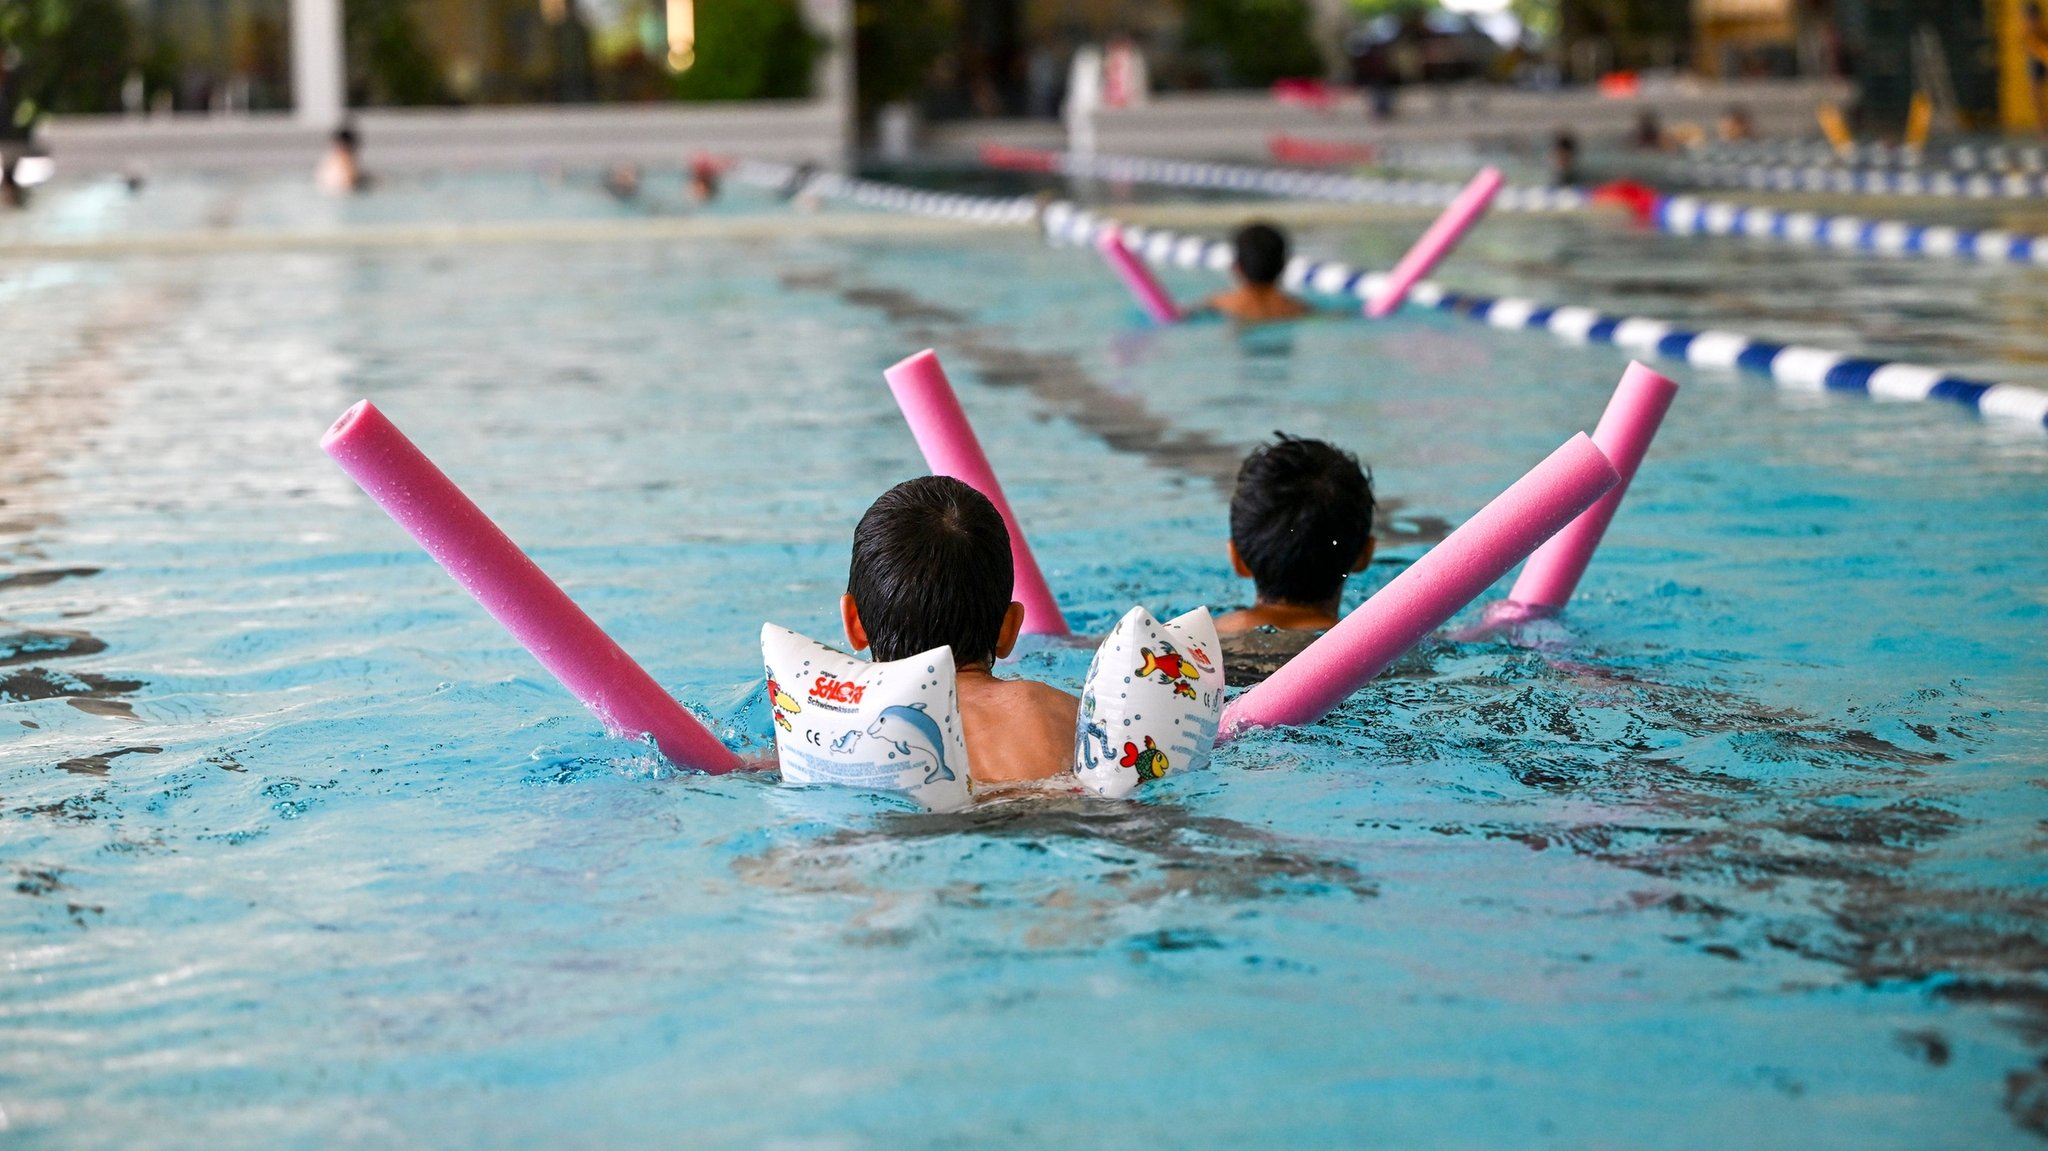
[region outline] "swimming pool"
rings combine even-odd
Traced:
[[[1103,1145],[2033,1147],[2048,1130],[2048,903],[2043,897],[2048,443],[1945,406],[1881,404],[1670,368],[1685,387],[1568,617],[1528,647],[1433,642],[1313,730],[1251,736],[1130,803],[1055,798],[932,817],[880,797],[679,775],[597,726],[318,452],[320,430],[355,398],[372,396],[659,679],[733,737],[766,742],[755,634],[764,619],[832,638],[852,522],[879,490],[923,469],[879,372],[919,347],[939,348],[1076,630],[1100,633],[1135,601],[1161,613],[1244,599],[1221,554],[1224,487],[1241,451],[1276,427],[1358,448],[1392,511],[1368,592],[1602,408],[1623,355],[1412,311],[1393,323],[1149,332],[1099,264],[1016,232],[833,236],[279,246],[267,252],[0,257],[5,749],[0,934],[0,1112],[20,1146]],[[1459,287],[1659,314],[2037,383],[2048,377],[2041,271],[1872,261],[1634,234],[1600,220],[1495,219],[1442,275]],[[216,228],[634,217],[582,183],[478,175],[308,206],[289,183],[169,182],[138,200],[54,187],[9,237]],[[1301,246],[1384,267],[1413,232],[1310,227]],[[1039,642],[1018,669],[1074,686],[1089,651]],[[781,210],[737,194],[719,212],[741,219]]]

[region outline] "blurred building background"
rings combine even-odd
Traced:
[[[1863,122],[1874,131],[1902,121],[1915,92],[1933,92],[1961,127],[2028,126],[2010,90],[2025,68],[2027,0],[822,0],[851,11],[859,124],[869,128],[883,105],[907,106],[924,122],[1058,116],[1075,53],[1086,45],[1122,45],[1142,58],[1152,94],[1256,90],[1291,79],[1345,85],[1380,94],[1383,114],[1398,108],[1390,94],[1415,85],[1484,85],[1542,91],[1592,84],[1611,75],[1732,80],[1843,77],[1855,83]],[[818,0],[0,0],[0,130],[21,136],[43,115],[261,114],[294,108],[294,13],[340,6],[342,98],[355,109],[800,99],[817,95],[822,61],[837,51]]]

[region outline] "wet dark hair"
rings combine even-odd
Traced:
[[[877,661],[902,659],[943,645],[950,646],[957,666],[993,662],[1005,614],[1012,599],[1013,571],[1009,534],[1001,515],[987,498],[963,482],[947,477],[931,476],[906,481],[885,492],[864,514],[855,530],[847,590],[856,605]]]
[[[1247,281],[1254,284],[1271,285],[1278,281],[1288,261],[1288,240],[1276,227],[1264,222],[1253,222],[1239,229],[1234,238],[1236,267]]]
[[[1230,507],[1231,537],[1240,557],[1252,573],[1261,601],[1317,605],[1338,594],[1371,536],[1375,505],[1369,475],[1354,456],[1325,442],[1277,433],[1277,442],[1254,449],[1241,465]]]
[[[344,125],[335,129],[331,137],[333,143],[352,153],[358,150],[360,138],[356,130],[351,125]]]

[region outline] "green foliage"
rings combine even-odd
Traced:
[[[0,129],[26,129],[45,112],[89,113],[119,110],[121,85],[133,63],[133,27],[123,0],[0,0],[0,88],[9,106],[0,109]]]
[[[449,94],[438,64],[424,46],[411,10],[411,0],[346,0],[343,7],[350,104],[434,105],[449,102]]]
[[[1359,19],[1368,20],[1390,15],[1399,17],[1430,12],[1441,7],[1437,0],[1350,0],[1350,8]]]
[[[695,61],[692,67],[674,77],[673,94],[685,100],[738,100],[764,98],[801,98],[810,95],[812,69],[826,42],[807,27],[795,0],[708,0],[695,6]]]
[[[1319,76],[1324,70],[1324,62],[1309,34],[1310,13],[1304,0],[1188,0],[1184,36],[1188,47],[1217,53],[1224,62],[1232,83],[1261,87],[1283,78]]]
[[[1561,29],[1563,0],[1512,0],[1510,12],[1521,21],[1527,35],[1539,42],[1546,43],[1555,39]]]
[[[855,0],[857,86],[862,106],[869,111],[888,103],[912,99],[923,90],[937,60],[953,42],[955,32],[950,9],[939,10],[927,0]]]

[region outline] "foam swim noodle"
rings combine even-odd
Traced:
[[[1390,273],[1383,287],[1365,306],[1365,314],[1371,318],[1384,318],[1399,307],[1415,284],[1451,251],[1467,231],[1482,217],[1503,184],[1501,170],[1490,166],[1481,170],[1458,194]]]
[[[971,486],[992,502],[1007,526],[1012,551],[1014,574],[1013,598],[1025,606],[1024,634],[1064,636],[1071,632],[977,438],[934,352],[927,348],[884,371],[886,379],[933,474],[951,477]]]
[[[1568,602],[1601,541],[1679,388],[1674,381],[1632,360],[1591,438],[1616,469],[1621,481],[1530,556],[1509,597],[1511,603],[1533,608],[1557,610]]]
[[[650,733],[661,753],[678,766],[719,774],[742,767],[742,761],[690,715],[636,663],[380,411],[364,399],[344,413],[322,438],[322,448],[519,642],[592,711],[610,733],[631,738]]]
[[[1163,326],[1177,323],[1181,318],[1178,307],[1150,271],[1128,248],[1114,229],[1105,229],[1097,242],[1098,249],[1153,321]]]
[[[1312,724],[1477,597],[1547,539],[1621,481],[1615,469],[1590,438],[1582,432],[1568,441],[1266,680],[1232,701],[1224,711],[1218,742],[1249,728]]]

